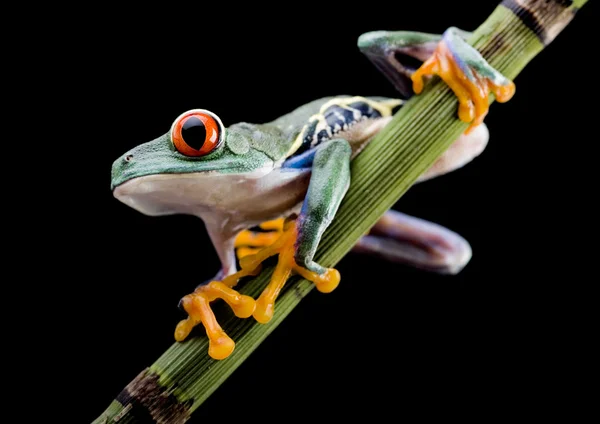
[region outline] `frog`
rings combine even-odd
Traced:
[[[261,123],[240,122],[225,127],[219,116],[207,109],[191,109],[177,116],[168,131],[155,139],[138,145],[117,158],[112,165],[111,190],[117,200],[148,216],[183,214],[196,216],[202,220],[220,262],[220,268],[214,277],[198,284],[192,292],[180,299],[179,306],[188,315],[175,328],[175,341],[184,342],[196,326],[202,325],[209,340],[208,355],[217,361],[230,357],[236,344],[221,327],[212,308],[213,302],[219,300],[226,302],[238,318],[252,318],[266,325],[274,316],[276,299],[290,276],[297,274],[313,283],[319,292],[330,293],[339,285],[341,276],[337,269],[324,267],[314,260],[321,237],[332,221],[351,183],[351,163],[414,95],[419,95],[432,79],[442,78],[458,100],[458,119],[471,124],[415,182],[420,183],[460,168],[481,154],[489,141],[489,130],[483,122],[489,108],[488,98],[492,93],[498,102],[507,102],[515,93],[515,85],[487,62],[467,41],[471,33],[451,26],[441,34],[410,31],[371,31],[358,36],[357,47],[391,83],[399,94],[396,98],[345,94],[320,98],[301,106],[272,121]],[[458,274],[473,256],[470,244],[456,232],[437,224],[390,209],[354,246],[353,251],[372,255],[440,274]],[[270,281],[257,299],[240,293],[235,287],[245,277],[258,275],[265,261],[273,256],[278,259]]]

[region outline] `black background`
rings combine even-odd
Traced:
[[[581,60],[591,47],[592,6],[586,6],[569,27],[516,78],[516,96],[507,104],[494,104],[486,120],[492,134],[487,150],[463,169],[411,189],[394,208],[444,225],[462,234],[471,244],[475,255],[465,270],[457,276],[440,276],[351,254],[338,265],[343,281],[333,294],[311,293],[255,352],[194,414],[191,422],[281,419],[283,411],[298,419],[331,418],[365,413],[372,418],[439,415],[459,417],[475,414],[474,406],[483,407],[483,416],[508,415],[518,407],[555,407],[539,397],[540,388],[554,383],[557,371],[548,372],[559,334],[565,334],[565,303],[552,300],[562,291],[549,280],[561,277],[559,266],[576,264],[569,256],[579,248],[564,239],[581,228],[565,218],[561,208],[578,211],[582,200],[574,189],[579,181],[569,177],[562,163],[575,146],[598,139],[591,131],[588,78],[596,78]],[[356,48],[356,38],[363,32],[380,29],[443,32],[449,25],[472,30],[492,12],[497,1],[461,1],[432,6],[421,2],[343,4],[292,3],[273,8],[205,5],[163,11],[158,20],[112,8],[95,11],[96,24],[82,18],[63,37],[81,42],[70,50],[65,84],[75,92],[72,110],[62,117],[68,165],[56,202],[61,221],[50,225],[61,242],[52,248],[56,258],[44,272],[60,279],[56,314],[65,314],[70,324],[61,332],[71,343],[63,354],[72,416],[77,422],[89,422],[99,415],[122,388],[173,343],[173,330],[181,315],[176,306],[179,298],[217,271],[219,264],[201,221],[190,216],[147,217],[114,200],[109,188],[111,162],[128,149],[165,133],[176,116],[189,108],[206,108],[218,114],[226,126],[239,121],[264,122],[275,118],[317,97],[340,94],[396,96],[391,85]]]

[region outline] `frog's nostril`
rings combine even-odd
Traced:
[[[125,156],[124,160],[127,162],[131,162],[132,158],[133,160],[133,155],[130,154],[130,155]]]

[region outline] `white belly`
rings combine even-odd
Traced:
[[[278,217],[298,206],[304,198],[309,183],[310,171],[306,170],[286,169],[276,169],[260,170],[245,174],[223,174],[215,172],[152,175],[136,178],[121,185],[114,190],[114,196],[122,202],[144,214],[153,216],[175,214],[191,214],[203,218],[216,215],[227,217],[227,221],[235,227],[241,224],[245,226],[252,225]]]

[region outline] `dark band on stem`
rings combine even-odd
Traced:
[[[574,16],[578,9],[573,6],[573,0],[503,0],[502,5],[510,10],[529,28],[534,32],[544,45],[548,45],[571,20]]]
[[[125,387],[121,393],[117,396],[116,400],[123,405],[126,414],[133,417],[136,423],[161,424],[183,424],[190,418],[190,402],[183,403],[179,401],[169,389],[159,384],[159,376],[148,369],[146,369]]]

